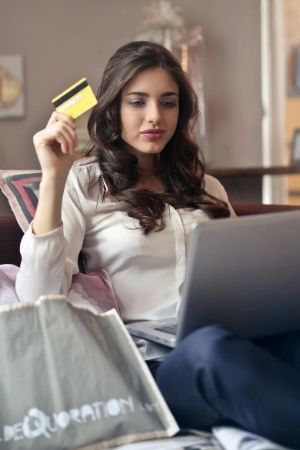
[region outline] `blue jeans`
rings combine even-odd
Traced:
[[[300,332],[291,333],[268,338],[263,338],[251,341],[243,338],[220,326],[208,326],[195,331],[185,339],[152,371],[156,381],[164,397],[180,426],[185,428],[206,429],[219,424],[229,423],[234,424],[287,446],[300,448]]]

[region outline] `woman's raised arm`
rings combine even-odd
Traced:
[[[33,141],[42,171],[42,177],[39,192],[39,200],[32,226],[33,233],[38,235],[47,233],[57,228],[61,225],[61,212],[62,198],[67,177],[75,156],[75,148],[77,144],[76,124],[73,119],[65,115],[55,111],[51,116],[46,128],[38,132],[34,136]]]

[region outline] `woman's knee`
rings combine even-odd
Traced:
[[[179,380],[188,379],[191,384],[198,384],[198,378],[211,378],[213,375],[223,371],[224,359],[228,353],[229,342],[235,335],[233,332],[219,325],[211,325],[197,330],[192,333],[183,340],[179,344],[167,357],[159,369],[158,379],[163,380],[169,388],[172,384],[171,378],[175,383],[174,375],[176,379],[176,384]]]
[[[206,428],[214,425],[219,422],[221,417],[214,404],[211,400],[214,396],[214,373],[219,371],[216,361],[216,354],[221,352],[222,342],[229,338],[233,333],[220,326],[210,326],[195,331],[186,338],[171,352],[160,366],[156,374],[156,380],[165,398],[179,422],[181,426],[186,426],[198,428]]]
[[[230,344],[230,342],[233,338],[237,338],[237,335],[232,331],[220,325],[209,325],[195,331],[188,336],[179,344],[178,349],[184,354],[186,358],[190,359],[193,364],[197,361],[204,363],[209,366],[212,364],[217,364],[220,360],[222,361],[224,352],[227,353],[227,349]]]

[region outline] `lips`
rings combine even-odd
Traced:
[[[141,132],[142,135],[146,138],[150,140],[153,140],[158,139],[164,134],[165,130],[161,129],[149,129]]]

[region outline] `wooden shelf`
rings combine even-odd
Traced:
[[[217,178],[224,186],[231,202],[262,202],[262,184],[263,176],[268,175],[295,175],[300,174],[300,163],[287,166],[257,167],[227,168],[208,167],[207,172]]]
[[[216,177],[221,176],[228,176],[232,177],[237,176],[252,176],[275,175],[283,175],[296,174],[300,173],[300,164],[292,164],[294,165],[284,166],[260,167],[253,167],[231,168],[218,168],[208,167],[207,169],[208,173]]]

